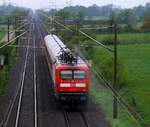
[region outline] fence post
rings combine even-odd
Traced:
[[[117,85],[117,25],[115,22],[114,27],[114,75],[113,84],[113,88],[116,92],[118,86]],[[118,116],[118,107],[116,95],[114,95],[113,104],[113,118],[117,118]],[[115,92],[114,94],[116,94]]]

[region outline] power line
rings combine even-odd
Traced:
[[[95,39],[86,33],[82,31],[80,29],[77,31],[91,40],[95,42],[104,48],[111,52],[112,52],[114,51],[110,48],[109,48],[105,45]],[[51,20],[52,20],[59,25],[68,30],[71,32],[74,32],[74,30],[73,30],[65,25],[64,25],[61,23],[50,17],[45,14],[44,15],[41,11],[40,13]],[[110,27],[110,26],[108,27],[109,29]],[[112,27],[113,26],[111,26],[111,27]],[[105,28],[106,28],[106,27],[105,26]]]
[[[126,109],[128,113],[136,122],[140,127],[141,125],[142,124],[138,122],[134,115],[136,115],[137,118],[141,121],[142,121],[143,124],[148,127],[148,126],[142,117],[131,107],[126,103],[122,96],[118,93],[116,89],[111,86],[105,78],[96,71],[98,76],[99,77],[104,81],[104,85],[111,90],[112,93],[114,97],[117,101],[118,102]],[[97,43],[106,49],[112,52],[113,52],[115,51],[107,47],[95,39],[91,37],[91,36],[80,30],[78,32],[84,35],[90,39]],[[46,15],[42,13],[40,13],[51,20],[52,20],[56,21],[54,22],[60,25],[64,28],[72,32],[75,30],[73,30],[59,22]],[[108,27],[104,27],[104,29],[109,28],[114,28],[114,26],[110,26]],[[116,40],[115,40],[116,42],[118,41]],[[117,53],[116,51],[116,53],[115,56]],[[115,78],[116,80],[116,77]]]
[[[7,46],[14,41],[25,34],[26,33],[28,32],[26,31],[24,32],[11,40],[5,44],[1,46],[0,45],[0,49],[5,48],[3,47]]]
[[[95,75],[102,80],[104,84],[103,84],[111,93],[122,106],[125,110],[126,109],[127,112],[137,124],[141,127],[141,122],[140,124],[138,120],[137,119],[138,118],[145,126],[143,127],[149,127],[147,123],[146,125],[146,121],[140,116],[142,115],[140,115],[131,107],[130,106],[130,105],[126,103],[125,99],[124,99],[117,90],[112,87],[110,82],[108,82],[102,74],[103,73],[101,73],[96,70],[98,70],[95,66],[91,67],[93,68],[92,70]],[[78,50],[80,55],[83,59],[86,59],[85,55],[79,50],[81,49]],[[135,115],[136,115],[137,118],[135,118],[134,114]]]

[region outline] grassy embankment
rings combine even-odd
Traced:
[[[0,95],[3,95],[5,92],[6,85],[9,78],[9,74],[12,67],[15,63],[16,59],[16,49],[14,48],[9,48],[7,47],[6,49],[6,46],[4,50],[4,48],[0,50],[0,56],[1,56],[5,53],[9,53],[9,65],[5,65],[4,67],[0,69]],[[0,25],[0,29],[3,28],[5,29],[7,26],[5,25]],[[6,34],[1,32],[0,35],[0,39]],[[0,46],[4,44],[5,43],[1,43]],[[13,27],[14,26],[11,26],[11,30]]]
[[[147,123],[150,123],[150,107],[149,109],[150,101],[150,84],[149,86],[150,78],[150,49],[150,43],[149,45],[150,39],[150,34],[148,33],[129,33],[125,34],[119,34],[118,39],[119,37],[119,42],[122,44],[128,44],[126,45],[119,45],[118,48],[118,54],[122,61],[123,60],[125,71],[126,76],[126,80],[125,84],[120,91],[120,92],[125,99],[126,99],[128,103],[133,104],[133,99],[135,100],[134,105],[134,107],[144,119]],[[115,121],[111,119],[112,117],[112,111],[110,111],[110,110],[112,106],[112,96],[108,94],[109,93],[104,90],[104,88],[100,88],[98,89],[92,88],[92,95],[94,95],[96,99],[96,102],[100,104],[101,106],[106,112],[107,119],[112,123],[114,127],[118,125],[120,127],[124,127],[129,126],[127,127],[134,126],[132,125],[130,120],[126,122],[122,122],[125,121],[123,117],[122,109],[120,114],[119,112],[120,119],[119,121]],[[94,60],[92,61],[96,63],[96,65],[100,64],[101,60],[101,53],[105,53],[100,48],[96,48],[92,51]],[[102,41],[107,35],[101,35],[97,36],[98,40]]]

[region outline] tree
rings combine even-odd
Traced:
[[[85,16],[84,15],[82,12],[78,12],[77,16],[80,22],[82,22],[83,21]]]
[[[150,32],[150,15],[145,21],[143,26],[142,29],[144,32]]]
[[[65,11],[62,9],[56,12],[56,16],[60,17],[61,19],[65,20],[69,18],[70,18],[70,13],[66,11]]]

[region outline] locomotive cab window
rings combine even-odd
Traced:
[[[86,76],[85,71],[79,70],[64,70],[60,72],[60,75],[61,79],[85,79]]]
[[[85,71],[77,70],[75,70],[74,73],[74,79],[84,79],[85,77]]]
[[[72,79],[73,75],[72,77],[72,71],[70,70],[64,70],[66,71],[61,71],[60,75],[61,77],[61,79]]]

